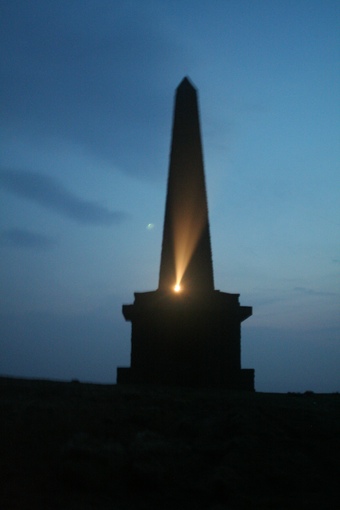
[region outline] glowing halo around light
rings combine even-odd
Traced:
[[[181,291],[181,286],[178,284],[177,283],[174,287],[174,291],[177,293]]]

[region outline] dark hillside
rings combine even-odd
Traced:
[[[225,509],[340,509],[339,488],[340,394],[262,394],[162,388],[122,387],[116,386],[0,378],[0,455],[1,473],[0,508],[4,510],[47,509],[73,510],[198,509],[220,510]]]

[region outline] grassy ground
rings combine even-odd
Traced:
[[[0,378],[0,508],[4,510],[47,509],[73,510],[104,509],[116,510],[149,509],[166,510],[207,509],[212,510],[235,509],[314,509],[323,510],[340,508],[339,486],[340,394],[269,394],[171,388],[120,387],[116,386]]]

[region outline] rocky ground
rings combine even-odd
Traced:
[[[0,462],[1,468],[0,506],[1,510],[52,509],[64,510],[201,509],[216,510],[231,509],[314,509],[323,510],[340,508],[339,488],[340,394],[269,394],[171,388],[120,387],[116,386],[0,378]]]

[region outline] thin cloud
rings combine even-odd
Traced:
[[[0,235],[0,241],[1,245],[20,248],[36,249],[40,250],[49,249],[56,243],[51,237],[24,229],[16,228],[11,228],[3,231]]]
[[[300,287],[295,287],[294,290],[296,292],[307,295],[325,297],[333,297],[338,295],[338,294],[334,292],[318,291],[310,288]]]
[[[66,189],[62,184],[52,177],[35,172],[23,170],[8,170],[4,169],[0,171],[0,184],[8,191],[26,199],[30,200],[71,219],[83,224],[92,225],[108,225],[117,224],[123,221],[127,218],[127,214],[121,211],[111,211],[104,207],[93,202],[81,199]]]

